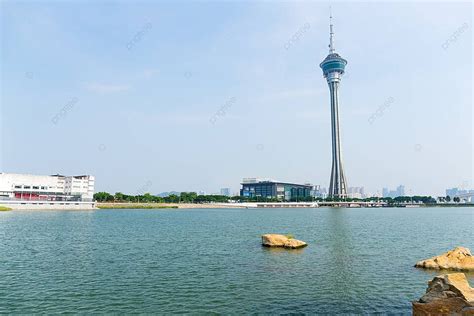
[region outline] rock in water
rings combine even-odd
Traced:
[[[415,264],[415,267],[430,269],[445,269],[463,271],[474,271],[474,258],[468,248],[461,247],[457,247],[452,250],[438,256],[428,259],[420,261]]]
[[[419,300],[412,303],[413,314],[414,316],[429,315],[474,315],[474,289],[470,287],[464,274],[465,273],[453,273],[438,276],[428,283],[428,288],[425,295],[422,296]]]
[[[279,247],[295,249],[298,248],[306,247],[308,245],[305,242],[288,237],[284,235],[276,234],[264,234],[266,235],[262,235],[262,245],[268,247]]]

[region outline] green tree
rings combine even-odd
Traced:
[[[116,192],[118,193],[115,193],[114,198],[114,200],[119,202],[124,201],[124,194],[120,192]]]
[[[188,203],[193,203],[197,197],[197,193],[195,192],[181,192],[180,197],[181,202]]]
[[[172,194],[164,198],[165,202],[168,203],[178,203],[180,201],[180,197],[174,194]]]
[[[108,193],[106,192],[98,192],[94,194],[94,200],[98,201],[99,202],[113,201],[114,197]]]
[[[154,197],[149,193],[145,193],[142,197],[143,202],[145,202],[150,203],[154,201]]]

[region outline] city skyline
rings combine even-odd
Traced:
[[[0,168],[2,172],[44,174],[95,174],[97,191],[135,192],[148,185],[151,192],[174,191],[195,191],[218,192],[219,188],[228,187],[237,193],[241,178],[251,176],[301,183],[309,182],[329,188],[330,130],[327,84],[322,80],[318,64],[327,54],[327,26],[329,3],[239,3],[187,4],[145,3],[141,5],[102,3],[84,5],[80,3],[54,4],[2,2],[2,36],[1,147]],[[442,196],[448,187],[472,187],[472,4],[468,3],[364,3],[334,3],[333,8],[338,39],[338,49],[351,59],[343,84],[341,119],[343,123],[345,168],[352,187],[363,186],[371,193],[403,183],[419,194]]]

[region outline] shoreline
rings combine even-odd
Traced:
[[[342,206],[335,203],[335,205],[322,205],[314,206],[319,202],[301,202],[273,203],[257,202],[235,203],[153,203],[128,203],[120,202],[116,203],[96,202],[95,209],[206,209],[227,208],[231,209],[274,208],[311,208],[322,207],[345,208],[409,208],[428,207],[433,208],[442,207],[474,207],[474,204],[470,203],[462,204],[416,204],[415,207],[408,205],[394,205],[374,206],[370,207],[366,206]],[[357,204],[357,202],[353,202],[352,204]]]
[[[26,210],[37,211],[62,210],[71,211],[77,211],[86,210],[90,211],[99,210],[120,210],[124,209],[133,210],[186,209],[243,209],[272,208],[316,208],[320,207],[341,208],[377,208],[381,209],[386,208],[414,208],[425,207],[434,208],[457,207],[474,207],[474,204],[419,204],[414,207],[409,205],[362,206],[340,205],[316,205],[313,203],[267,203],[201,203],[203,204],[195,203],[127,203],[120,202],[116,203],[100,202],[90,203],[86,205],[30,205],[20,205],[16,206],[11,204],[7,206],[0,203],[0,210],[5,212]]]
[[[246,208],[246,205],[240,205],[236,203],[208,203],[204,204],[190,203],[110,203],[96,202],[96,209],[193,209],[202,208],[206,209],[227,208],[237,209]]]

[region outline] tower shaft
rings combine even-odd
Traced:
[[[342,164],[339,119],[339,81],[332,81],[328,83],[330,92],[331,110],[331,120],[332,142],[332,165],[329,190],[329,196],[334,197],[347,197],[347,190],[346,181]]]

